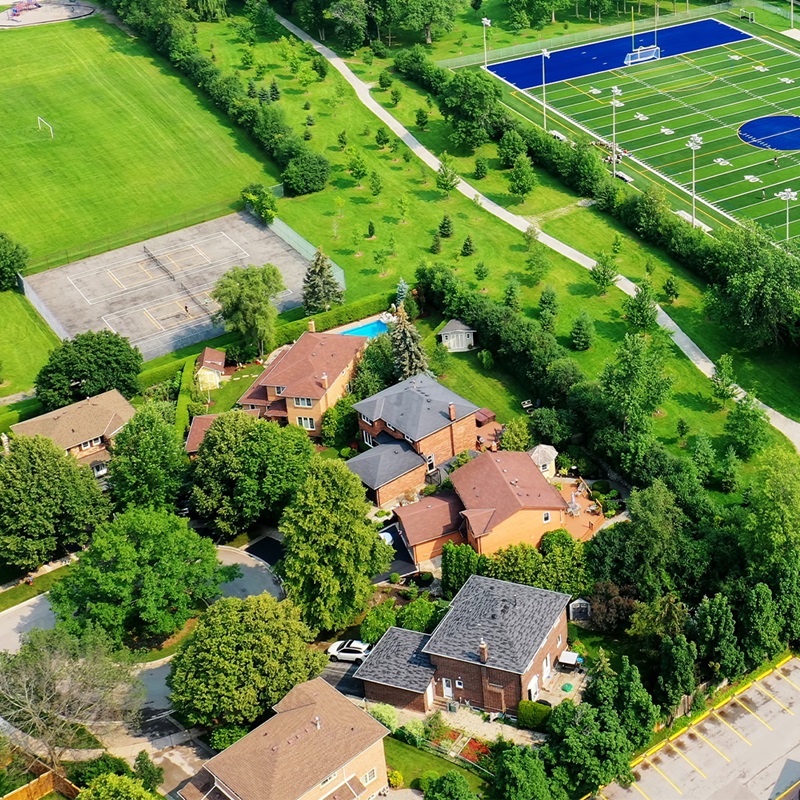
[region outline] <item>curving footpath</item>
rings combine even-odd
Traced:
[[[358,78],[333,50],[315,40],[304,31],[280,15],[276,15],[278,22],[301,40],[311,44],[319,54],[323,55],[352,87],[360,101],[409,147],[411,151],[436,172],[440,167],[440,160],[371,96],[369,86]],[[705,376],[711,377],[714,370],[714,363],[678,326],[659,305],[657,319],[658,325],[670,333],[677,347]],[[469,199],[477,202],[491,214],[523,233],[531,226],[528,220],[509,211],[483,195],[479,191],[462,179],[456,190]],[[537,231],[538,240],[549,248],[588,270],[593,268],[595,261],[579,251],[541,231]],[[788,438],[800,453],[800,422],[793,420],[760,402],[774,427]],[[619,276],[616,284],[619,289],[629,296],[635,295],[635,284],[623,276]],[[739,397],[743,396],[743,390],[739,389]]]

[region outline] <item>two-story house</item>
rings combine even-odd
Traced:
[[[258,410],[261,417],[287,424],[295,424],[305,429],[313,437],[321,436],[321,416],[345,394],[359,360],[368,342],[368,337],[307,331],[293,345],[277,355],[240,399],[239,403],[245,410]]]
[[[426,475],[461,452],[482,447],[482,435],[475,417],[480,408],[429,377],[421,373],[353,405],[359,416],[360,437],[369,450],[347,461],[347,466],[358,475],[367,488],[369,499],[377,505],[383,505],[422,486]]]
[[[567,606],[571,596],[534,587],[472,575],[458,592],[444,618],[430,635],[391,627],[375,646],[354,675],[364,682],[365,695],[368,700],[426,712],[436,704],[452,700],[489,711],[515,712],[522,699],[538,699],[540,690],[548,685],[559,657],[567,648]]]
[[[383,740],[389,731],[319,677],[294,687],[274,708],[274,716],[204,764],[202,770],[177,791],[182,800],[371,800],[388,789]]]
[[[68,454],[73,455],[80,463],[90,466],[96,478],[102,478],[107,472],[107,463],[110,459],[109,447],[120,430],[135,415],[135,408],[115,389],[11,426],[12,433],[16,436],[42,436],[51,440]]]

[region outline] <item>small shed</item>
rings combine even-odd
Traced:
[[[527,452],[531,458],[546,478],[553,478],[556,474],[556,460],[559,452],[553,447],[549,445],[539,444]]]
[[[449,321],[439,333],[438,336],[441,343],[451,352],[464,352],[470,350],[475,346],[474,341],[475,330],[471,328],[460,320],[454,319]]]
[[[585,599],[580,597],[572,601],[568,606],[568,613],[570,621],[585,621],[591,619],[591,604]]]
[[[200,355],[197,361],[197,379],[199,387],[203,391],[218,389],[224,377],[225,359],[225,352],[209,347],[206,347]]]

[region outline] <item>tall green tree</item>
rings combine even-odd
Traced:
[[[110,331],[88,331],[62,343],[51,352],[47,362],[37,375],[35,381],[36,395],[46,410],[51,411],[89,397],[114,389],[129,398],[139,392],[138,376],[142,366],[142,356],[139,350],[130,344],[128,339]]]
[[[474,148],[488,141],[497,126],[500,106],[501,89],[497,82],[489,75],[482,71],[461,70],[455,72],[445,85],[439,97],[442,114],[451,124],[450,139],[456,147]],[[436,0],[428,6],[436,6],[438,2],[448,6],[453,6],[452,0]],[[412,4],[418,1],[412,0]]]
[[[367,23],[368,8],[365,0],[338,0],[330,6],[329,13],[335,21],[335,31],[342,44],[347,50],[352,51],[361,46],[366,38],[368,22]]]
[[[623,656],[621,669],[616,679],[617,689],[615,700],[615,709],[619,716],[620,723],[629,741],[638,749],[644,747],[650,739],[661,710],[654,704],[650,695],[642,683],[638,666],[631,664],[628,656]]]
[[[553,796],[544,763],[535,750],[529,747],[512,747],[502,750],[494,762],[494,776],[492,780],[492,786],[495,796],[504,800],[557,800]]]
[[[189,7],[193,9],[201,20],[206,21],[219,21],[225,19],[227,15],[226,0],[190,0]]]
[[[744,606],[739,617],[742,633],[741,642],[747,666],[752,669],[766,660],[775,656],[782,649],[781,632],[781,622],[776,604],[769,586],[764,583],[758,583],[747,591],[744,598]]]
[[[11,439],[8,455],[0,458],[0,551],[7,563],[26,569],[35,569],[71,547],[85,545],[92,529],[109,517],[109,506],[89,468],[78,464],[74,457],[67,455],[50,440],[42,437],[31,438],[22,436]]]
[[[735,624],[730,602],[724,594],[716,594],[712,598],[704,597],[698,606],[688,626],[692,640],[697,644],[698,660],[705,674],[715,680],[722,678],[733,679],[744,672],[744,660],[735,631]]]
[[[529,421],[523,417],[515,417],[504,426],[501,439],[501,445],[503,450],[512,451],[526,451],[532,446],[532,436]]]
[[[167,683],[171,690],[170,699],[176,710],[193,725],[249,725],[285,696],[294,686],[319,675],[327,660],[325,654],[310,648],[314,635],[301,618],[300,610],[289,601],[279,602],[268,593],[244,598],[225,598],[218,601],[200,618],[196,627],[172,661]]]
[[[587,577],[584,543],[576,540],[563,528],[544,534],[540,547],[543,558],[537,585],[543,588],[572,595],[581,594],[589,582]]]
[[[397,624],[397,611],[394,598],[390,598],[370,608],[360,626],[359,635],[361,640],[370,644],[376,644],[387,630]]]
[[[611,287],[615,284],[619,277],[616,263],[611,255],[605,252],[601,252],[596,255],[596,263],[592,266],[590,275],[591,279],[597,288],[600,294],[604,296]]]
[[[496,579],[532,586],[540,586],[539,579],[542,568],[543,557],[540,551],[535,547],[523,542],[500,549],[493,556],[491,573]],[[453,567],[448,564],[448,578],[452,580]],[[477,557],[469,568],[477,570]],[[465,582],[468,575],[461,582]]]
[[[712,386],[712,394],[724,404],[729,400],[735,397],[736,393],[736,381],[733,366],[733,360],[731,356],[727,354],[722,354],[715,365],[713,374],[710,379]]]
[[[372,592],[371,578],[387,567],[390,561],[390,548],[383,543],[366,517],[368,509],[361,481],[341,462],[314,457],[310,465],[307,477],[281,518],[280,529],[284,536],[285,550],[281,570],[287,595],[300,608],[304,621],[313,628],[328,631],[345,627],[365,606]]]
[[[729,413],[725,425],[725,430],[738,456],[745,460],[749,460],[753,456],[764,449],[769,439],[769,432],[770,426],[767,414],[753,395],[747,394],[739,401]]]
[[[395,374],[398,380],[403,380],[428,371],[427,357],[421,341],[421,337],[418,330],[410,320],[402,303],[396,312],[396,322],[389,331],[392,346]]]
[[[436,604],[423,595],[397,610],[397,624],[401,627],[410,630],[426,633],[431,633],[438,619],[438,610]]]
[[[698,479],[704,485],[714,473],[717,461],[717,454],[710,437],[703,433],[701,433],[696,436],[691,455],[692,461],[695,467]]]
[[[437,188],[444,192],[448,198],[450,194],[458,185],[460,178],[454,166],[453,159],[444,151],[440,158],[440,166],[436,178],[436,184]]]
[[[477,800],[476,796],[471,790],[469,784],[466,779],[461,773],[452,770],[432,780],[429,784],[424,794],[426,800]]]
[[[694,642],[689,642],[682,633],[673,638],[665,637],[662,641],[660,651],[660,663],[658,679],[658,685],[665,707],[673,711],[684,695],[692,695],[696,689],[695,664],[697,657],[697,649]]]
[[[430,45],[432,41],[432,32],[434,27],[449,31],[453,27],[459,6],[454,0],[411,0],[405,4],[404,25],[409,28],[423,32],[426,44]]]
[[[639,331],[648,331],[653,329],[656,325],[658,309],[653,288],[649,278],[645,277],[635,288],[635,293],[633,297],[627,297],[623,304],[625,314],[630,326]]]
[[[161,411],[155,403],[149,403],[142,407],[118,434],[111,449],[112,457],[109,463],[109,478],[112,496],[117,507],[122,510],[128,506],[149,506],[153,508],[166,508],[174,506],[183,482],[186,466],[186,458],[182,444],[176,434],[174,425],[169,424]]]
[[[132,508],[101,526],[94,533],[92,544],[69,575],[52,587],[50,598],[55,613],[64,626],[75,633],[93,628],[102,629],[115,645],[148,645],[150,641],[163,639],[180,629],[195,612],[198,605],[211,602],[219,596],[221,584],[232,577],[231,570],[220,566],[213,543],[188,527],[187,521],[162,510]]]
[[[595,331],[594,322],[584,309],[575,320],[571,329],[570,338],[573,349],[580,351],[584,351],[590,349],[594,341],[595,335]]]
[[[442,556],[442,593],[445,598],[452,599],[467,581],[470,576],[478,572],[478,555],[470,545],[456,545],[448,541],[443,547]]]
[[[261,267],[234,267],[223,275],[217,282],[210,295],[221,306],[216,315],[226,328],[239,334],[249,343],[257,348],[260,356],[271,350],[274,341],[277,311],[273,303],[278,294],[286,288],[279,270],[273,264],[267,264]]]
[[[497,148],[497,153],[502,166],[509,169],[513,166],[520,155],[527,155],[527,147],[522,137],[516,129],[510,129],[505,132],[498,143]]]
[[[395,381],[395,371],[394,356],[392,340],[389,334],[385,333],[378,336],[370,341],[358,366],[352,384],[352,394],[358,400],[362,400],[385,389]]]
[[[520,202],[523,202],[527,196],[534,189],[537,184],[537,178],[532,166],[530,158],[526,155],[520,155],[517,158],[509,174],[509,190],[511,194],[520,198]]]
[[[81,793],[82,800],[155,800],[157,796],[147,789],[139,779],[122,775],[110,774],[105,774],[99,776],[92,781],[88,788],[84,789]]]
[[[303,282],[302,301],[305,314],[308,316],[329,310],[334,305],[341,305],[343,301],[343,291],[333,273],[333,266],[330,260],[324,253],[321,248],[318,248],[306,271]]]
[[[23,246],[15,242],[5,232],[0,232],[0,291],[9,291],[17,288],[17,274],[22,272],[27,265],[28,253]]]

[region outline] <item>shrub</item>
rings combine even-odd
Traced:
[[[389,769],[387,773],[387,777],[388,781],[390,787],[394,789],[403,788],[404,784],[403,774],[396,770]]]
[[[286,193],[290,195],[301,195],[320,191],[325,188],[329,176],[330,164],[325,156],[309,151],[298,153],[291,159],[284,170],[281,177]]]
[[[235,725],[224,726],[219,727],[212,731],[209,737],[209,743],[214,750],[221,751],[229,747],[242,738],[248,733],[248,729],[244,727]]]
[[[392,85],[393,81],[393,77],[388,71],[384,70],[379,74],[379,78],[378,80],[380,88],[387,89]]]
[[[433,580],[433,574],[430,572],[424,572],[419,575],[419,582],[424,586],[429,585]]]
[[[391,584],[395,584],[395,585],[400,583],[401,577],[398,572],[392,572],[389,577],[389,581]]]
[[[374,40],[376,41],[371,42],[371,47],[372,51],[376,57],[380,58],[384,58],[388,57],[389,51],[387,45],[383,42],[379,40]]]
[[[394,735],[397,739],[415,747],[419,747],[422,743],[425,737],[424,730],[424,724],[418,720],[412,720],[396,730]]]
[[[438,741],[445,738],[449,732],[449,728],[444,719],[441,711],[436,711],[424,722],[424,734],[426,739],[433,742]]]
[[[423,793],[426,793],[430,787],[431,783],[439,778],[439,773],[432,770],[428,770],[419,779],[419,788]]]
[[[124,759],[106,753],[99,757],[88,761],[71,763],[67,767],[67,776],[71,782],[82,788],[86,787],[95,779],[106,774],[112,774],[131,777],[134,773]]]
[[[368,708],[369,712],[371,716],[386,727],[393,733],[398,729],[399,724],[397,710],[392,706],[387,704],[379,703]]]
[[[551,712],[551,708],[540,703],[523,699],[519,704],[517,716],[519,727],[531,730],[540,731],[545,730],[545,726]]]

